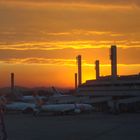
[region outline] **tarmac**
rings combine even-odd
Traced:
[[[5,116],[5,120],[6,128],[8,136],[8,140],[140,140],[140,113],[130,114],[128,113],[116,115],[104,113],[96,112],[89,114],[71,115],[59,116],[47,115],[45,114],[35,117],[30,114],[27,115],[23,114],[6,114]]]

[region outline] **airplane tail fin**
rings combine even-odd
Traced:
[[[3,96],[1,96],[0,99],[0,105],[5,105],[7,103],[7,99]]]
[[[39,96],[36,91],[33,96],[34,96],[35,102],[37,106],[41,106],[45,103],[44,102]]]
[[[0,99],[0,110],[4,112],[5,112],[5,107],[8,101],[7,100],[4,96],[1,96]]]
[[[61,92],[60,92],[54,87],[52,87],[53,92],[53,96],[61,96],[62,95]]]
[[[15,88],[12,94],[12,100],[22,100],[23,95],[20,89],[16,88]]]

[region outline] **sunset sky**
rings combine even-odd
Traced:
[[[94,63],[96,59],[99,59],[101,64],[101,75],[109,75],[110,73],[109,49],[112,44],[116,44],[118,48],[118,75],[138,74],[140,71],[140,0],[0,0],[0,87],[6,86],[10,86],[10,73],[15,72],[15,81],[16,85],[31,87],[41,86],[74,87],[74,74],[77,70],[75,57],[81,53],[83,62],[82,66],[83,72],[83,82],[86,80],[95,78],[95,74]]]

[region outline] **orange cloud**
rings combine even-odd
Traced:
[[[39,58],[34,57],[36,58],[31,57],[33,58],[16,58],[6,59],[0,60],[0,63],[16,64],[32,64],[41,65],[39,64],[44,65],[49,65],[52,66],[50,65],[58,66],[56,65],[61,66],[77,66],[76,61],[76,59],[55,59]],[[140,64],[118,64],[118,67],[140,67]],[[91,63],[89,63],[85,60],[83,58],[82,62],[82,66],[85,67],[95,67],[95,64]],[[100,67],[109,67],[112,65],[108,64],[100,64]]]
[[[101,60],[101,74],[105,75],[110,74],[110,68],[109,51],[110,45],[114,44],[118,45],[118,66],[119,74],[131,74],[139,72],[140,66],[139,68],[140,35],[140,31],[139,27],[140,23],[140,14],[139,1],[137,0],[84,0],[0,0],[0,15],[1,19],[0,26],[0,61],[2,73],[5,73],[1,76],[7,76],[9,72],[13,71],[17,73],[17,81],[23,84],[41,85],[50,84],[72,85],[74,80],[72,78],[76,70],[75,56],[79,54],[83,55],[83,76],[84,80],[93,78],[95,74],[93,69],[95,60],[97,59]],[[0,83],[3,83],[5,78],[1,78]],[[66,77],[67,79],[62,80],[62,76]]]
[[[22,58],[24,59],[20,58],[11,58],[13,59],[8,59],[0,60],[0,63],[16,64],[35,64],[39,65],[37,64],[46,65],[53,65],[58,66],[56,65],[61,66],[75,66],[76,64],[76,60],[74,59],[53,59],[39,58]]]
[[[48,41],[44,42],[33,42],[23,43],[7,44],[0,44],[0,50],[7,50],[5,49],[12,50],[58,50],[68,48],[77,49],[94,48],[109,48],[111,44],[114,44],[114,42],[112,41],[106,40],[108,41],[96,41],[92,40],[94,41],[88,40],[83,40],[79,41],[58,41],[50,42],[52,41],[46,42]],[[118,44],[118,46],[125,48],[137,47],[139,48],[140,46],[140,41],[130,41],[126,40],[118,41],[120,40],[116,41],[115,40],[115,44]]]
[[[120,0],[114,2],[113,0],[99,1],[101,0],[76,0],[78,1],[72,0],[71,1],[65,0],[46,0],[48,1],[44,0],[38,0],[40,1],[32,0],[21,0],[23,1],[15,0],[10,0],[4,1],[6,0],[1,0],[0,4],[8,4],[12,6],[19,5],[17,6],[21,5],[22,7],[25,6],[25,8],[30,8],[28,7],[33,8],[38,7],[55,6],[60,6],[67,7],[65,6],[71,7],[69,6],[75,7],[73,6],[77,7],[81,7],[94,8],[92,7],[96,8],[100,8],[99,7],[103,9],[113,8],[120,9],[125,9],[123,8],[129,9],[135,6],[139,6],[139,2],[138,0],[132,1],[134,0],[126,0],[123,2]],[[108,5],[107,7],[105,6]]]

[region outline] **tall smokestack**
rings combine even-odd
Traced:
[[[82,82],[82,71],[81,67],[82,63],[81,62],[81,55],[79,55],[77,56],[78,70],[78,86],[80,86]]]
[[[117,76],[117,49],[116,45],[112,45],[111,48],[110,54],[111,64],[111,76],[114,78],[118,77]]]
[[[77,79],[78,81],[77,77],[77,73],[75,73],[75,89],[77,89],[77,81],[78,83]]]
[[[96,79],[99,79],[100,75],[99,62],[99,60],[96,60],[95,63],[96,76]]]
[[[11,92],[14,93],[14,73],[11,73]]]

